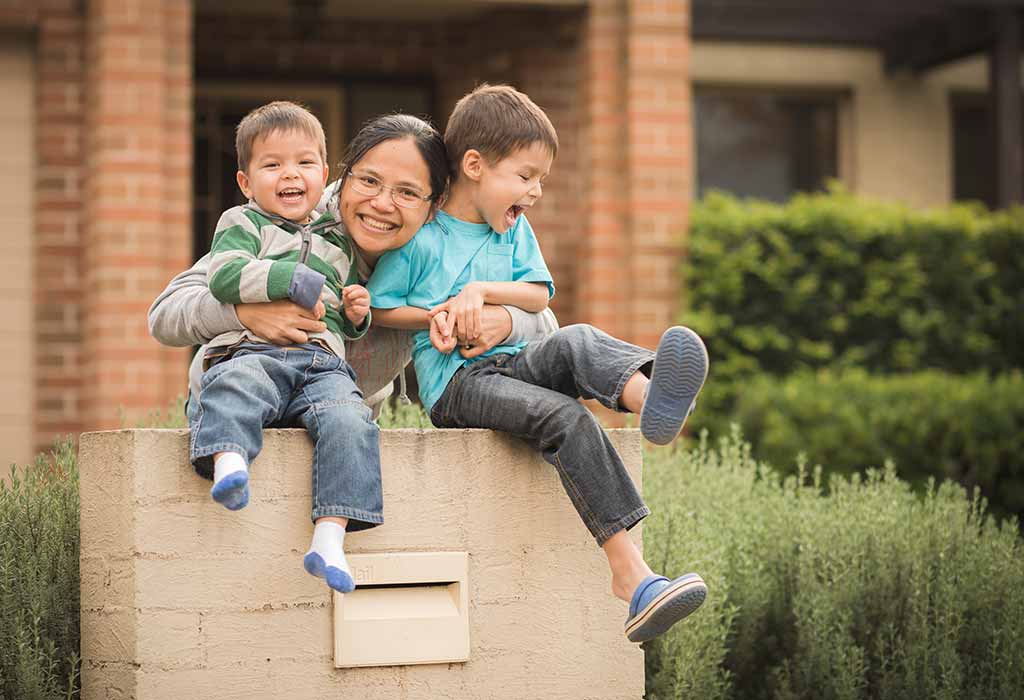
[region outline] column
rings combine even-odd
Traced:
[[[85,429],[118,427],[123,421],[130,425],[151,410],[166,407],[171,399],[185,390],[186,352],[162,348],[149,336],[145,311],[173,274],[190,263],[192,118],[191,92],[192,8],[188,0],[90,0],[87,12],[86,134],[86,172],[82,294],[84,299],[83,422]]]
[[[590,4],[586,25],[583,56],[585,71],[584,106],[586,133],[583,142],[583,167],[587,180],[587,224],[581,249],[577,306],[579,318],[641,345],[653,346],[666,326],[674,322],[680,299],[679,277],[691,192],[691,116],[688,68],[690,8],[687,0],[596,0]]]

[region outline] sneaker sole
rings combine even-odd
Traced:
[[[696,611],[705,601],[707,594],[707,586],[701,577],[695,574],[679,581],[674,585],[668,587],[648,604],[647,608],[626,626],[626,635],[630,642],[640,643],[650,640],[664,633],[676,623]]]
[[[646,439],[655,444],[664,445],[672,441],[680,432],[707,377],[709,362],[706,347],[698,335],[687,327],[678,326],[666,330],[658,344],[646,398],[641,415],[641,432]]]

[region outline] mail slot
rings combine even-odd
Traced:
[[[469,659],[468,579],[468,554],[464,552],[354,554],[347,557],[357,587],[349,594],[334,596],[335,664],[336,668],[463,662]]]

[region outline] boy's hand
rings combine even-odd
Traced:
[[[431,343],[435,349],[444,354],[449,354],[455,349],[457,342],[448,325],[448,312],[441,311],[433,316],[430,323],[429,334]]]
[[[429,312],[431,316],[442,311],[446,311],[451,319],[454,326],[458,328],[460,337],[469,342],[476,340],[480,335],[482,328],[481,316],[483,307],[485,303],[483,291],[478,283],[470,282],[454,297],[435,307]]]
[[[342,290],[342,304],[344,308],[345,314],[349,321],[357,327],[362,324],[370,310],[370,295],[366,287],[356,284],[346,286]]]

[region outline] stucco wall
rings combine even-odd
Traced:
[[[553,469],[519,441],[487,431],[383,431],[382,444],[386,524],[346,538],[348,552],[468,551],[471,658],[467,663],[350,669],[333,668],[332,602],[324,583],[304,573],[300,564],[312,531],[309,519],[311,449],[305,431],[267,431],[265,449],[253,466],[252,501],[247,509],[232,514],[209,501],[208,483],[193,475],[187,461],[187,432],[170,430],[127,430],[84,434],[80,444],[83,699],[243,699],[353,697],[361,700],[443,698],[640,700],[644,690],[643,654],[622,635],[625,606],[611,595],[607,565],[565,495]],[[636,430],[616,430],[610,434],[637,482],[641,473],[640,439]]]
[[[984,57],[974,57],[927,73],[922,77],[908,75],[886,76],[880,51],[868,49],[696,41],[691,48],[690,73],[694,85],[730,85],[755,87],[831,89],[848,92],[841,106],[840,129],[840,177],[852,191],[876,198],[903,201],[916,206],[935,206],[950,203],[953,191],[951,96],[959,91],[980,92],[987,91],[987,64]]]

